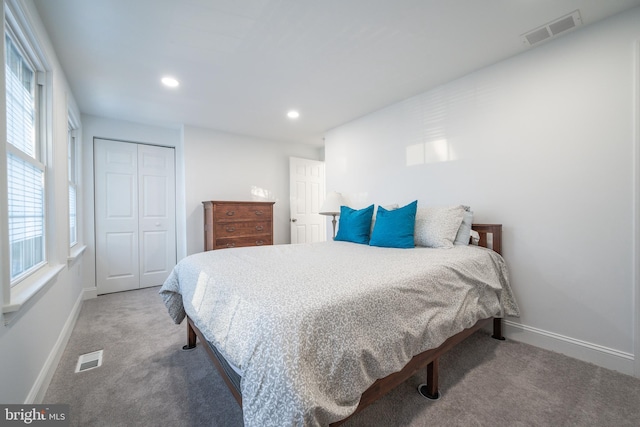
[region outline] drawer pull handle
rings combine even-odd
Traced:
[[[258,211],[260,210],[256,211],[255,210],[255,214],[258,216],[259,216],[263,215],[263,211]]]
[[[260,225],[259,225],[255,227],[256,231],[263,231],[264,229],[264,227]]]
[[[225,246],[228,248],[233,248],[235,247],[235,243],[229,243]]]
[[[235,215],[235,211],[227,211],[226,214],[227,216],[231,216]]]
[[[259,246],[263,245],[264,243],[264,241],[262,240],[258,240],[257,242],[256,240],[256,245]]]
[[[228,232],[234,232],[235,230],[235,228],[233,227],[227,227],[224,229]]]

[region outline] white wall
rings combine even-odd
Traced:
[[[289,157],[298,157],[322,161],[322,149],[305,145],[265,140],[252,137],[236,135],[207,129],[185,126],[184,130],[186,209],[187,233],[187,254],[202,252],[204,244],[202,200],[218,200],[275,201],[274,210],[274,244],[290,243],[289,208]]]
[[[513,287],[523,315],[506,329],[508,336],[633,374],[634,332],[633,226],[634,182],[634,122],[638,114],[634,104],[639,76],[634,68],[640,36],[640,7],[593,26],[586,27],[527,52],[334,129],[327,134],[325,144],[327,188],[348,194],[356,206],[372,203],[406,203],[418,198],[420,205],[469,204],[476,213],[476,222],[503,223],[503,250],[510,269]],[[435,145],[448,148],[448,161],[425,162],[420,153]]]
[[[110,139],[128,142],[143,143],[176,148],[176,194],[177,252],[179,260],[185,256],[186,246],[184,211],[184,188],[183,151],[181,130],[141,124],[87,115],[82,115],[83,129],[83,141],[84,189],[85,208],[84,227],[87,247],[86,256],[86,265],[84,278],[85,287],[92,297],[97,295],[95,267],[94,177],[93,162],[93,144],[94,138]]]
[[[53,113],[51,120],[53,132],[50,136],[51,140],[47,177],[47,207],[53,214],[49,226],[48,260],[51,264],[64,266],[56,280],[42,289],[15,314],[0,319],[0,403],[33,403],[41,400],[56,367],[81,306],[83,293],[82,280],[85,256],[81,255],[73,262],[66,261],[69,255],[68,234],[67,128],[68,108],[79,117],[79,112],[44,28],[31,1],[23,1],[26,17],[31,24],[50,67],[49,71]],[[6,167],[5,146],[3,142],[0,146],[0,172],[3,176],[0,187],[0,200],[6,201]],[[2,239],[0,254],[7,259],[8,238],[4,230],[0,235]],[[5,118],[5,106],[4,83],[2,83],[0,115]],[[9,276],[4,270],[0,279],[0,285],[5,286]],[[5,128],[3,124],[1,140],[6,141]],[[7,202],[2,202],[0,208],[5,213]],[[2,214],[4,223],[1,227],[6,228],[6,215]]]
[[[85,286],[90,295],[97,295],[95,276],[95,240],[93,174],[93,138],[102,138],[167,146],[176,148],[176,189],[178,261],[188,254],[201,252],[204,244],[202,200],[263,200],[265,193],[267,199],[275,201],[274,210],[274,243],[286,243],[290,242],[289,221],[289,176],[288,161],[290,155],[318,160],[322,157],[322,148],[296,144],[278,142],[187,126],[180,130],[109,119],[88,115],[82,115],[83,129],[83,161],[84,165],[85,229],[87,249],[86,253]]]

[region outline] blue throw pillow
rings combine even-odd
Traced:
[[[370,236],[370,230],[374,206],[374,204],[366,208],[358,210],[355,210],[346,206],[341,206],[340,210],[339,225],[338,232],[334,239],[338,241],[346,241],[355,243],[368,244]]]
[[[369,244],[373,246],[400,248],[411,248],[415,247],[414,238],[415,221],[417,208],[417,200],[405,206],[394,210],[387,210],[380,206],[378,208],[376,220]]]

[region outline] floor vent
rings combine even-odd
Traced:
[[[96,368],[102,365],[103,354],[103,350],[99,350],[91,353],[84,354],[79,357],[75,372],[81,372]]]
[[[579,10],[576,11],[557,19],[529,32],[522,35],[523,43],[530,46],[555,37],[582,24],[582,22]]]

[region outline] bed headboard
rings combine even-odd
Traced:
[[[501,234],[502,224],[472,224],[472,229],[478,232],[480,236],[479,246],[486,247],[492,249],[499,254],[501,254]]]

